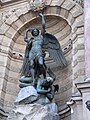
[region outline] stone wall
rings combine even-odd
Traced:
[[[68,62],[68,66],[62,70],[52,61],[46,60],[47,64],[52,67],[53,70],[57,76],[56,84],[57,83],[58,83],[60,87],[60,89],[58,93],[57,93],[55,97],[59,108],[59,113],[62,113],[63,110],[67,108],[66,103],[70,99],[71,95],[77,92],[77,90],[75,86],[75,82],[79,81],[83,81],[85,76],[84,67],[84,35],[83,14],[83,10],[81,6],[77,3],[75,1],[69,0],[48,0],[48,3],[49,7],[47,7],[44,11],[46,23],[46,30],[51,33],[55,35],[58,39],[60,43],[65,54],[66,58]],[[2,22],[0,29],[0,52],[1,50],[0,57],[0,68],[1,66],[0,74],[0,78],[2,82],[1,86],[0,87],[0,103],[8,112],[12,106],[17,95],[19,90],[18,84],[19,84],[18,80],[20,73],[19,74],[22,63],[24,54],[25,46],[25,44],[23,40],[23,33],[28,27],[32,26],[36,26],[40,29],[40,22],[38,25],[38,21],[36,18],[36,13],[33,13],[30,9],[28,4],[26,1],[21,4],[16,5],[16,4],[11,6],[9,3],[6,7],[2,6],[1,13],[3,13],[4,14]]]

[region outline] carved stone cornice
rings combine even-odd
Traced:
[[[75,84],[78,89],[80,92],[81,93],[86,92],[90,92],[90,81],[83,81]]]

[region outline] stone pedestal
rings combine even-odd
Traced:
[[[9,115],[7,120],[59,120],[59,116],[57,112],[57,106],[54,101],[53,99],[52,103],[45,95],[42,95],[38,94],[36,89],[32,86],[27,86],[29,87],[25,87],[21,89],[15,102],[16,106]]]
[[[26,105],[19,105],[15,107],[17,108],[13,109],[13,110],[9,115],[8,119],[6,120],[59,120],[59,118],[58,114],[53,111],[50,111],[48,106],[44,106],[37,104],[28,104]],[[51,106],[53,107],[53,103]]]

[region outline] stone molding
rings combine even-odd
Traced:
[[[60,113],[58,113],[60,117],[61,120],[62,118],[62,120],[68,116],[72,115],[70,114],[71,108],[68,106],[67,106],[62,110],[58,112]]]
[[[19,1],[13,0],[3,0],[5,1],[1,1],[1,4],[2,6],[9,5],[16,3],[20,4],[22,2],[29,2],[29,0],[17,0]],[[84,5],[84,1],[82,0],[71,0],[69,1],[74,1],[75,3],[80,5],[82,8]],[[46,3],[47,7],[51,2],[52,4],[53,6],[52,0],[49,0],[47,3],[47,0],[46,0],[47,4]],[[59,3],[57,4],[62,5],[64,1],[64,0],[60,1],[55,3]],[[69,5],[69,7],[70,7],[70,6]]]
[[[6,120],[8,116],[9,115],[5,113],[4,109],[0,107],[0,119],[5,120]]]
[[[79,82],[75,84],[77,88],[81,93],[86,92],[90,92],[90,83],[89,79],[86,79],[86,81],[80,82]]]

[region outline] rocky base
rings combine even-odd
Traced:
[[[15,107],[17,108],[13,109],[13,110],[9,115],[7,120],[59,120],[59,118],[58,114],[53,111],[50,111],[48,106],[44,106],[37,104],[29,104],[25,105],[19,105]]]

